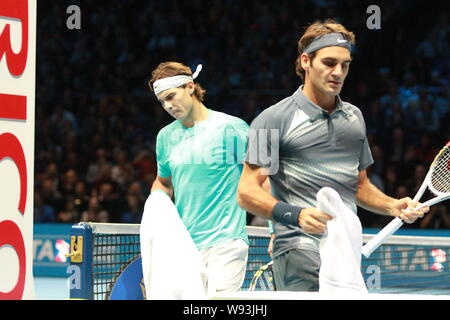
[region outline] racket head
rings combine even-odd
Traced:
[[[430,167],[430,172],[428,178],[428,187],[435,195],[439,196],[443,196],[450,195],[450,140],[440,151],[436,156],[432,163]]]
[[[270,262],[260,267],[255,273],[252,279],[251,283],[249,287],[249,291],[274,291],[276,290],[274,282],[273,269],[273,261]]]

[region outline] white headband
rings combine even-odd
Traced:
[[[203,65],[199,64],[196,69],[196,70],[192,76],[180,75],[161,79],[154,82],[153,87],[155,95],[157,95],[165,90],[179,87],[186,83],[190,81],[193,81],[199,74],[202,69],[202,66]]]

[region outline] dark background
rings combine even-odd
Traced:
[[[193,69],[201,62],[204,68],[197,79],[207,91],[205,106],[240,117],[249,123],[264,109],[295,91],[301,83],[294,70],[298,39],[309,24],[319,19],[334,18],[356,34],[354,57],[341,97],[359,107],[365,116],[367,131],[375,163],[369,170],[371,180],[387,194],[395,197],[414,196],[434,155],[450,138],[449,88],[450,50],[449,1],[328,1],[198,0],[187,1],[87,0],[54,1],[38,1],[37,47],[35,201],[35,221],[72,223],[82,221],[140,223],[143,205],[156,174],[154,147],[157,131],[173,120],[157,102],[147,85],[152,70],[162,61],[181,61]],[[434,206],[430,216],[406,227],[437,229],[450,228],[450,211],[448,205]],[[81,8],[81,30],[70,30],[66,27],[67,7],[74,4]],[[381,30],[368,30],[366,8],[373,3],[381,8]],[[391,219],[359,210],[363,227],[383,227]],[[259,222],[248,214],[248,224]]]

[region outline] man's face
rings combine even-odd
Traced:
[[[191,87],[190,83],[188,83],[185,88],[181,87],[166,90],[160,93],[157,98],[160,102],[165,110],[172,116],[177,120],[184,120],[190,115],[192,108],[193,103],[193,99],[190,93],[193,89],[193,82]]]
[[[305,70],[307,69],[306,74],[306,81],[310,83],[314,88],[322,94],[334,96],[338,95],[341,92],[344,82],[349,70],[349,66],[352,59],[351,58],[349,50],[342,47],[334,46],[332,47],[326,47],[317,51],[315,58],[311,61],[307,55],[302,56],[302,65]]]

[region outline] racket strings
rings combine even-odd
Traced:
[[[253,278],[249,287],[249,291],[260,291],[258,290],[267,291],[274,291],[275,289],[272,266],[273,262],[272,261],[265,265],[264,265],[255,273]]]
[[[450,193],[450,147],[445,147],[439,154],[434,162],[433,169],[430,181],[433,189],[441,193]]]

